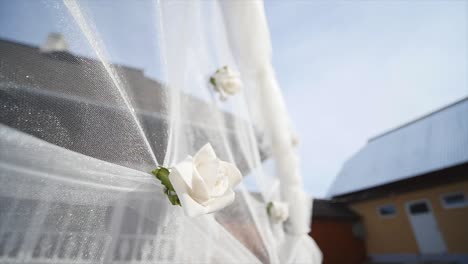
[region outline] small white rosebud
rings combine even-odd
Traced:
[[[288,204],[283,202],[276,201],[274,202],[270,202],[268,206],[268,213],[270,217],[274,223],[281,223],[285,221],[289,217],[289,213]]]
[[[210,79],[210,82],[214,85],[216,90],[220,93],[220,97],[223,101],[227,99],[227,95],[234,95],[240,91],[242,86],[242,81],[241,81],[239,73],[232,70],[227,66],[224,66],[216,71]]]

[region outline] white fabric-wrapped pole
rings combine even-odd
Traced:
[[[310,230],[309,226],[311,205],[303,190],[302,178],[299,169],[299,161],[291,143],[291,135],[288,125],[288,120],[282,96],[273,74],[273,69],[268,65],[262,69],[258,74],[259,86],[261,90],[260,103],[263,107],[263,116],[266,124],[270,129],[272,144],[273,154],[277,164],[277,170],[281,183],[280,187],[282,199],[289,203],[290,215],[290,225],[288,231],[293,234],[307,234]]]
[[[269,132],[272,147],[273,155],[277,164],[277,172],[281,182],[281,200],[288,202],[290,214],[287,236],[280,249],[282,263],[289,263],[295,260],[296,250],[301,242],[310,230],[311,202],[304,193],[302,179],[299,168],[299,161],[294,149],[287,111],[282,95],[276,80],[271,60],[271,42],[262,1],[222,1],[223,5],[227,30],[231,46],[237,58],[244,79],[250,80],[250,86],[257,91],[255,99],[251,100],[250,106],[260,106],[258,110],[260,117],[263,121],[265,129]],[[314,243],[316,249],[315,260],[311,259],[311,262],[320,261],[322,255]]]
[[[305,204],[306,197],[303,192],[302,180],[299,170],[299,162],[291,142],[291,133],[286,108],[271,65],[271,46],[262,1],[225,1],[224,4],[225,18],[231,43],[239,61],[241,71],[245,78],[252,80],[258,91],[257,104],[261,106],[261,112],[262,118],[270,134],[274,157],[277,163],[278,174],[281,182],[281,190],[282,198],[290,202],[292,223],[290,232],[294,234],[303,234],[309,232],[309,217],[305,212],[310,210],[309,204]]]

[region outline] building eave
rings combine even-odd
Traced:
[[[401,180],[373,187],[338,195],[332,197],[332,201],[351,203],[375,199],[388,197],[396,195],[434,187],[449,184],[465,181],[468,181],[468,178],[466,174],[468,170],[468,162],[427,173],[411,177]]]

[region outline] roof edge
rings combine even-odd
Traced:
[[[467,180],[466,176],[462,173],[468,169],[468,162],[464,162],[450,166],[411,177],[403,179],[350,192],[335,195],[331,195],[331,199],[338,202],[355,202],[372,199],[384,197],[388,195],[392,195],[399,194],[446,184],[454,183]]]
[[[160,84],[162,84],[162,83],[158,81],[146,76],[144,69],[126,65],[125,64],[110,62],[108,63],[112,65],[112,67],[119,68],[123,68],[132,71],[141,73],[146,77]],[[4,38],[0,36],[0,42],[4,42],[20,46],[27,48],[38,50],[40,49],[38,45],[37,47],[36,45],[9,39]],[[63,51],[63,53],[67,53],[79,59],[97,62],[102,63],[99,59],[94,58],[85,56],[83,55],[79,55],[68,50],[69,51]]]
[[[468,95],[449,104],[423,115],[403,124],[391,129],[390,129],[368,139],[368,143],[375,140],[392,133],[398,130],[415,123],[427,118],[442,111],[452,107],[458,104],[468,100]]]

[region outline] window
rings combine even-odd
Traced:
[[[378,207],[378,212],[380,216],[385,217],[393,217],[396,213],[396,209],[394,205],[392,204],[387,204],[389,205],[385,205]]]
[[[465,194],[461,192],[456,192],[458,193],[453,193],[445,194],[441,196],[442,204],[444,208],[459,208],[468,206],[468,200]]]
[[[414,203],[410,205],[409,206],[409,210],[412,215],[423,214],[431,212],[428,206],[427,202],[423,201],[421,202]]]

